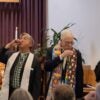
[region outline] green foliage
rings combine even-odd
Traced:
[[[64,30],[69,28],[75,24],[68,23],[70,24],[68,24],[59,32],[56,31],[52,28],[49,30],[53,31],[54,35],[53,36],[53,42],[52,40],[53,44],[52,46],[55,46],[58,42],[60,40],[61,32]],[[76,41],[76,38],[75,39]]]
[[[53,41],[51,41],[52,46],[55,46],[58,42],[60,40],[61,32],[64,30],[69,28],[75,24],[68,23],[70,24],[68,24],[59,32],[58,32],[54,29],[53,28],[49,29],[46,29],[44,33],[46,32],[46,33],[50,30],[54,33],[53,36]],[[47,47],[47,41],[51,38],[47,37],[45,38],[43,38],[43,40],[41,44],[38,44],[38,48],[34,50],[34,52],[37,56],[41,57],[39,56],[45,56],[46,55]],[[75,39],[76,39],[76,38],[75,37]]]

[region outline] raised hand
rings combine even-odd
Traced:
[[[60,56],[63,58],[68,56],[72,56],[73,55],[73,51],[71,50],[64,50],[64,51]]]
[[[18,38],[17,40],[13,40],[10,42],[6,44],[5,48],[7,49],[18,46],[20,44],[20,40]]]

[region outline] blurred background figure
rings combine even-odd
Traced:
[[[96,90],[94,91],[89,92],[86,96],[84,96],[83,100],[100,100],[100,82],[96,84]]]
[[[82,100],[100,100],[100,99],[96,99],[96,92],[94,91],[92,91],[85,96],[84,97]]]
[[[96,82],[100,82],[100,62],[99,60],[94,70],[96,78]]]
[[[63,84],[65,85],[59,85],[54,89],[53,96],[53,100],[75,100],[75,95],[74,90],[70,87],[72,86],[70,86],[66,84],[67,85]]]
[[[100,81],[96,86],[96,100],[100,100]]]
[[[24,89],[19,88],[15,90],[12,94],[10,98],[10,100],[33,100],[33,99],[30,93],[29,92],[24,90]]]

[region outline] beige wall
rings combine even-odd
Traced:
[[[78,41],[75,46],[81,51],[84,58],[85,58],[86,64],[91,65],[93,69],[94,67],[100,58],[100,0],[48,0],[48,28],[53,28],[58,31],[60,31],[63,27],[69,23],[76,23],[71,29],[75,36],[77,37]],[[51,32],[48,33],[51,34]]]

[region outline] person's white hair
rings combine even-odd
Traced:
[[[67,37],[75,38],[74,37],[71,31],[72,30],[67,29],[66,29],[62,31],[61,34],[61,39],[65,39]]]

